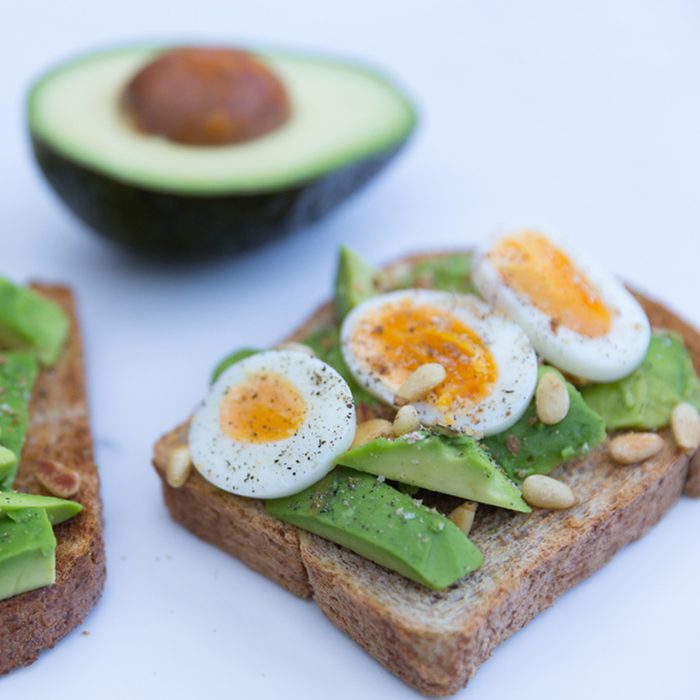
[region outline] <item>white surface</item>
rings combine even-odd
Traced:
[[[31,276],[72,283],[79,294],[87,344],[94,433],[103,481],[109,575],[104,597],[83,626],[35,664],[0,681],[1,697],[79,697],[399,698],[416,696],[328,623],[313,605],[297,600],[168,521],[149,462],[153,440],[188,413],[202,395],[210,369],[222,353],[241,344],[271,344],[328,293],[337,244],[347,241],[378,263],[411,249],[468,244],[506,222],[543,225],[602,255],[624,276],[658,293],[698,324],[698,164],[700,160],[700,44],[697,39],[700,8],[690,0],[567,3],[519,2],[254,2],[41,2],[3,3],[3,40],[0,46],[0,234],[3,271],[23,280]],[[382,65],[404,81],[422,106],[422,127],[407,152],[381,180],[322,225],[243,258],[187,269],[153,267],[123,256],[82,229],[51,196],[32,165],[23,128],[22,97],[30,78],[57,58],[103,42],[172,36],[254,40],[354,54]],[[464,698],[534,697],[671,699],[697,696],[700,562],[700,503],[683,500],[656,529],[504,644],[475,676]]]

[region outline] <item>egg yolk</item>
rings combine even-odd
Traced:
[[[527,298],[530,303],[549,317],[553,331],[560,325],[586,337],[600,337],[611,331],[612,313],[595,288],[569,257],[541,233],[526,231],[500,240],[491,250],[488,257],[500,274],[505,283],[518,294]]]
[[[416,304],[407,299],[394,303],[386,304],[366,315],[358,322],[352,337],[352,347],[358,358],[372,373],[398,389],[412,372],[425,363],[439,363],[446,369],[446,378],[426,399],[443,408],[455,408],[464,403],[476,403],[489,395],[497,377],[497,365],[485,342],[473,331],[452,314],[434,306]]]
[[[236,441],[248,443],[263,443],[284,440],[294,435],[302,425],[306,414],[306,405],[304,399],[296,387],[282,375],[267,372],[250,375],[244,382],[228,390],[220,402],[220,426],[223,433]]]

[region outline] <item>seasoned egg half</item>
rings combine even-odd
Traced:
[[[278,498],[296,493],[317,481],[333,468],[337,456],[349,449],[355,433],[355,411],[351,392],[345,380],[333,369],[315,357],[292,351],[267,351],[249,357],[228,368],[214,383],[209,394],[192,419],[189,435],[189,443],[193,464],[203,477],[221,489],[238,495],[261,498]]]
[[[592,259],[539,232],[527,230],[498,237],[478,251],[473,270],[473,282],[482,296],[504,312],[524,329],[539,354],[556,367],[579,377],[600,382],[612,381],[628,374],[640,364],[645,355],[650,339],[649,322],[641,306],[619,281]]]
[[[413,289],[394,292],[370,298],[353,309],[346,318],[340,331],[343,357],[356,380],[369,392],[387,404],[395,404],[397,391],[411,374],[424,364],[439,363],[445,370],[445,380],[419,400],[413,402],[423,425],[442,426],[458,432],[488,435],[505,430],[518,420],[528,406],[536,384],[537,362],[534,350],[527,337],[517,325],[475,297],[438,291]]]

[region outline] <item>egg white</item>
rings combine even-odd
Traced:
[[[605,335],[597,337],[586,336],[562,325],[553,325],[551,317],[539,309],[526,298],[520,295],[505,283],[497,269],[488,258],[489,251],[501,239],[499,235],[477,251],[472,273],[473,283],[481,295],[495,307],[501,310],[525,331],[540,356],[556,367],[575,376],[598,382],[610,382],[625,376],[637,368],[645,356],[650,341],[650,325],[642,307],[617,279],[595,260],[555,238],[547,235],[554,245],[561,249],[596,290],[604,304],[612,311],[611,329]]]
[[[352,395],[346,382],[335,370],[317,358],[293,351],[263,351],[231,366],[217,379],[203,403],[193,416],[189,433],[189,446],[194,466],[204,478],[223,490],[243,496],[262,498],[277,498],[297,493],[320,479],[334,467],[336,457],[350,448],[355,432],[355,410]],[[284,376],[299,392],[306,404],[306,413],[302,424],[295,434],[283,440],[261,443],[240,442],[224,434],[220,427],[220,403],[225,394],[243,382],[251,375],[271,371]]]
[[[428,305],[449,313],[477,334],[488,348],[495,360],[498,376],[490,393],[483,400],[462,406],[457,414],[448,416],[445,410],[428,401],[417,401],[413,403],[418,412],[422,424],[428,426],[443,426],[455,431],[477,435],[489,435],[504,431],[516,422],[527,409],[535,389],[537,378],[537,360],[535,352],[528,338],[516,324],[473,295],[457,294],[432,290],[408,289],[372,297],[354,308],[345,319],[341,328],[341,347],[344,359],[356,381],[370,393],[387,404],[394,405],[396,393],[400,387],[390,382],[385,376],[374,373],[358,355],[353,346],[353,336],[357,325],[365,315],[384,306],[407,300],[416,305]]]

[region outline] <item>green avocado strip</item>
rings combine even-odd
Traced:
[[[24,442],[29,419],[29,407],[32,389],[38,373],[38,363],[34,353],[27,351],[13,351],[0,355],[3,359],[0,365],[0,445],[15,454],[15,460],[10,462],[3,460],[4,466],[0,466],[0,490],[8,490],[12,488]]]
[[[55,557],[56,539],[50,522],[46,512],[40,508],[30,508],[0,516],[0,601],[28,591],[51,585],[55,582]]]
[[[471,281],[471,273],[473,258],[472,253],[455,253],[447,255],[440,255],[424,259],[417,262],[397,278],[389,280],[390,288],[396,289],[412,288],[416,287],[467,294],[477,294],[476,290]]]
[[[534,398],[523,416],[510,428],[502,433],[484,438],[482,444],[513,479],[522,480],[532,474],[547,474],[560,464],[586,453],[605,439],[605,425],[601,416],[585,403],[580,393],[571,383],[566,382],[570,403],[568,414],[559,424],[545,425],[537,419]],[[538,381],[544,374],[553,373],[562,376],[555,368],[543,366],[538,369]]]
[[[13,517],[28,509],[40,509],[45,511],[49,520],[52,525],[59,524],[75,516],[83,510],[83,506],[78,502],[42,495],[8,491],[9,492],[0,492],[0,515],[6,515]]]
[[[355,252],[343,246],[339,252],[334,287],[334,305],[336,318],[342,320],[352,308],[378,292],[379,270],[369,264]]]
[[[15,285],[7,280],[0,278],[0,347],[21,350],[34,350],[43,365],[52,365],[58,358],[69,332],[69,321],[63,310],[54,302],[28,288]]]
[[[520,489],[477,443],[473,438],[466,436],[449,437],[421,431],[395,439],[379,438],[351,449],[336,459],[339,464],[393,480],[433,491],[521,512],[529,512],[530,508],[523,500]]]
[[[241,348],[225,356],[216,366],[212,373],[210,380],[210,385],[215,383],[216,381],[226,369],[246,358],[261,352],[261,349],[247,348]]]
[[[654,332],[645,358],[639,368],[626,377],[614,382],[584,387],[582,391],[583,398],[592,409],[602,416],[608,430],[627,429],[658,429],[669,425],[672,410],[679,402],[689,402],[700,411],[700,381],[694,369],[690,355],[679,335],[669,332]]]
[[[476,546],[450,521],[440,514],[417,503],[409,496],[368,474],[338,467],[311,487],[293,496],[267,501],[266,508],[269,513],[278,518],[347,548],[361,556],[432,589],[442,590],[482,565],[484,559]]]

